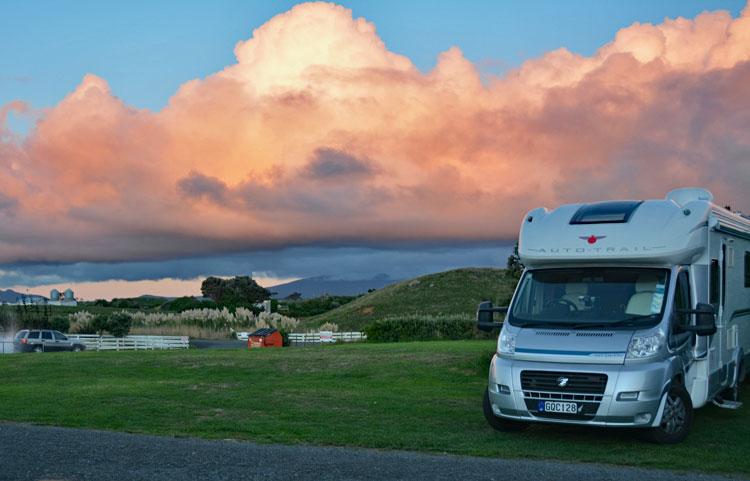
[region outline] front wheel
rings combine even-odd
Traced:
[[[648,430],[648,437],[650,441],[660,444],[675,444],[684,440],[688,435],[692,425],[693,419],[693,409],[692,402],[688,393],[683,386],[679,385],[673,384],[668,391],[665,405],[660,425],[659,426]]]
[[[496,416],[493,411],[489,397],[489,392],[487,387],[485,390],[483,402],[483,410],[485,418],[490,426],[497,431],[506,432],[516,432],[524,430],[528,427],[527,423],[511,420],[509,420]]]

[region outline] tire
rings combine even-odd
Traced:
[[[44,352],[43,346],[36,346],[33,348],[33,352],[38,353],[40,353]]]
[[[483,402],[483,410],[485,418],[489,425],[495,430],[503,432],[518,432],[528,428],[528,423],[505,419],[497,416],[493,413],[491,403],[489,397],[489,392],[487,388],[485,390]]]
[[[72,351],[75,352],[81,352],[83,349],[78,345],[74,345]]]
[[[672,384],[667,394],[667,398],[660,426],[647,430],[647,438],[652,442],[659,444],[677,444],[684,440],[688,435],[692,426],[693,420],[693,407],[689,394],[683,386],[678,384]]]

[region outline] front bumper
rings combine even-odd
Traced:
[[[661,401],[671,378],[671,365],[667,360],[629,365],[556,363],[512,360],[494,356],[491,364],[489,379],[489,397],[494,414],[500,417],[522,421],[599,426],[636,427],[650,427],[660,415]],[[575,396],[561,389],[557,392],[523,389],[521,383],[521,372],[526,370],[571,373],[595,373],[608,375],[604,392],[596,395]],[[538,402],[545,399],[578,402],[583,412],[579,415],[541,413],[537,409]],[[639,392],[637,400],[618,400],[619,392]],[[506,386],[510,389],[502,392],[500,386]]]

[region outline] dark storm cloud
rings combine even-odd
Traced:
[[[314,178],[321,179],[335,178],[370,175],[376,172],[370,161],[361,159],[340,150],[329,148],[319,148],[314,153],[313,157],[305,168],[305,173]]]
[[[503,267],[512,247],[506,245],[461,245],[457,246],[427,246],[398,249],[387,249],[352,247],[300,247],[243,254],[147,262],[52,264],[12,264],[0,265],[0,288],[17,285],[34,286],[53,283],[116,280],[156,280],[165,278],[188,279],[211,275],[230,276],[257,273],[279,278],[292,277],[311,277],[323,275],[343,279],[357,279],[370,278],[379,274],[385,274],[394,279],[410,278],[418,275],[461,267]]]
[[[218,178],[207,176],[198,172],[192,171],[189,175],[179,180],[177,184],[180,193],[187,197],[197,199],[202,198],[206,198],[220,204],[225,202],[227,197],[228,189],[227,185]]]

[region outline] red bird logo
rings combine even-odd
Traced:
[[[599,240],[607,237],[605,236],[600,236],[592,235],[590,236],[580,236],[579,238],[588,242],[588,244],[594,244]]]

